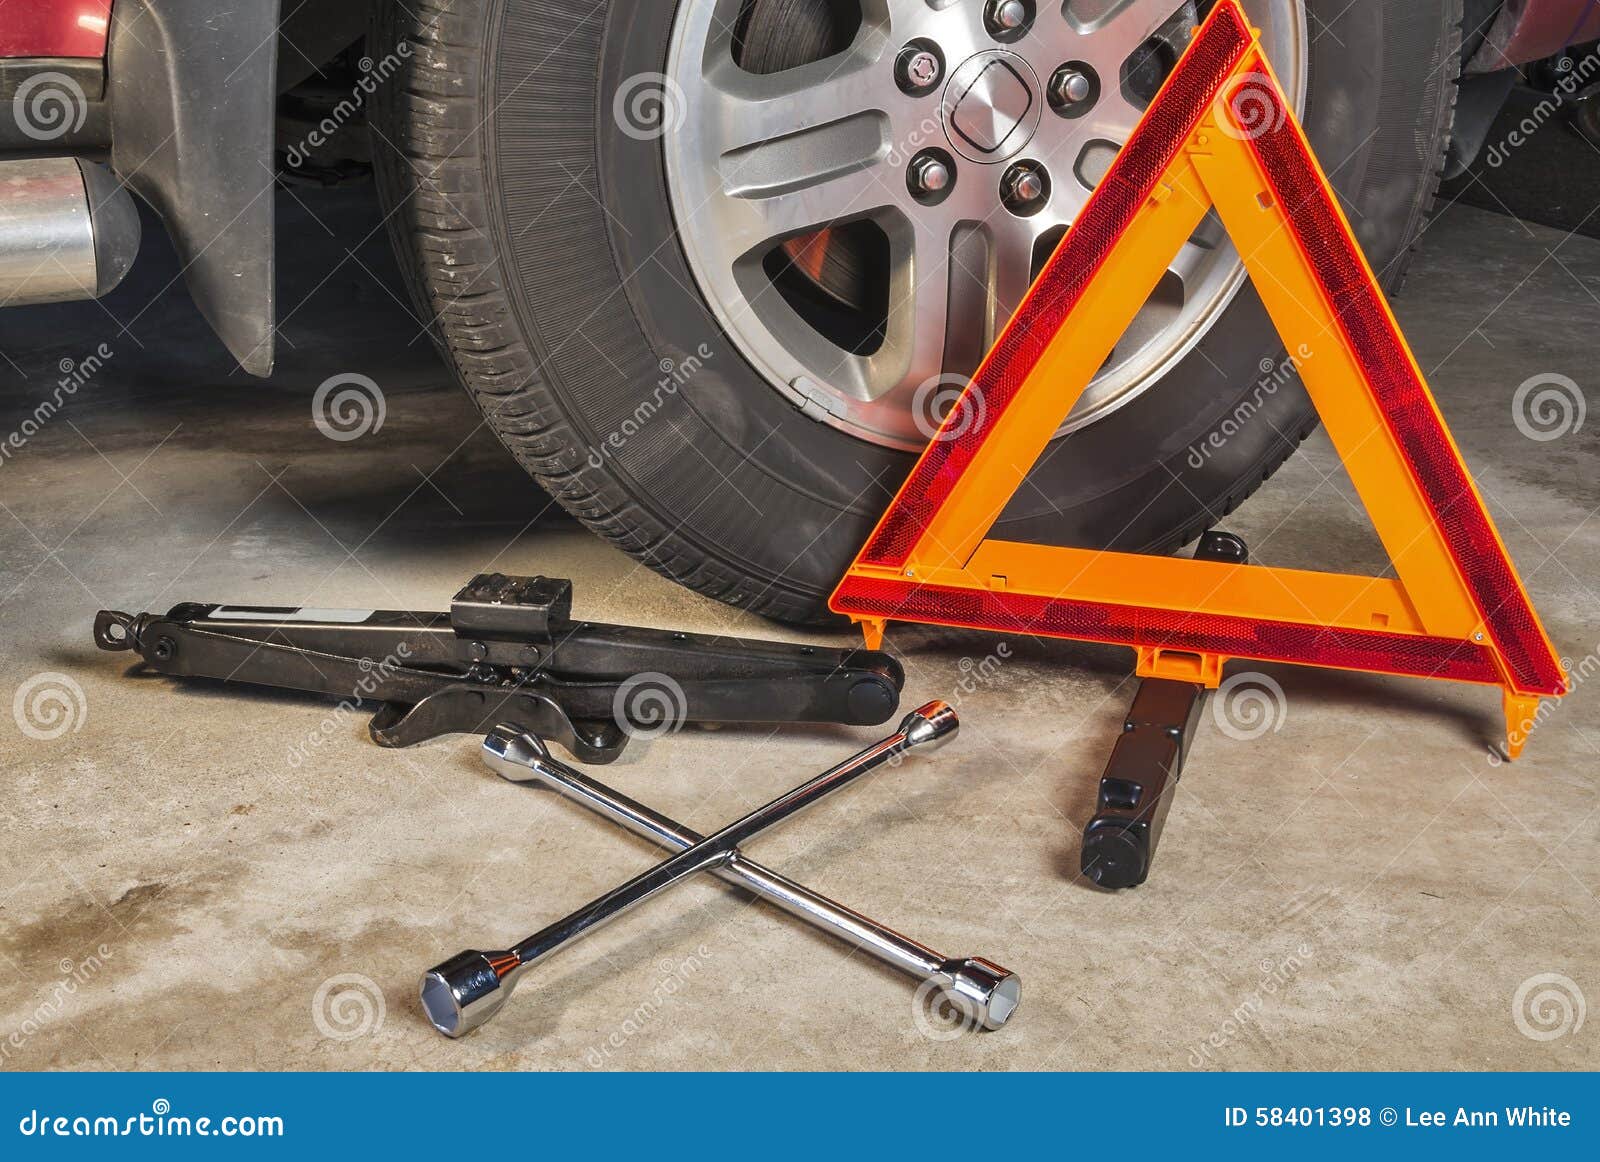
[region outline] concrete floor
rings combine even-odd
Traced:
[[[1130,687],[1121,650],[899,628],[890,637],[910,673],[907,701],[959,696],[963,734],[939,755],[883,772],[753,846],[757,857],[951,954],[988,956],[1023,975],[1023,1008],[1003,1032],[946,1037],[918,1011],[908,982],[710,881],[684,887],[549,963],[488,1028],[458,1043],[432,1033],[415,1003],[419,971],[463,946],[504,944],[559,916],[649,864],[652,849],[545,792],[508,785],[482,767],[467,736],[393,753],[372,746],[359,719],[335,720],[307,762],[292,757],[323,729],[328,704],[291,695],[236,696],[129,675],[126,659],[93,651],[89,628],[97,608],[162,609],[179,600],[440,609],[463,579],[485,568],[572,576],[583,616],[684,628],[796,637],[665,583],[554,513],[487,434],[389,289],[394,279],[361,189],[286,198],[285,343],[278,377],[264,385],[230,370],[179,291],[150,301],[173,269],[158,239],[133,284],[104,304],[0,314],[0,429],[17,428],[72,361],[107,341],[114,355],[0,471],[0,702],[22,687],[65,694],[60,738],[32,738],[0,713],[0,1064],[7,1068],[478,1069],[702,1068],[903,1069],[1595,1068],[1600,1065],[1600,1019],[1578,1024],[1584,993],[1600,1001],[1600,682],[1582,686],[1539,727],[1522,762],[1498,766],[1499,698],[1484,689],[1263,666],[1285,693],[1275,727],[1252,741],[1204,724],[1149,884],[1112,896],[1074,877],[1079,835]],[[1513,426],[1513,393],[1534,373],[1564,373],[1595,397],[1600,243],[1461,208],[1434,224],[1399,313],[1561,652],[1593,669],[1600,644],[1600,423],[1536,442]],[[846,753],[875,730],[685,731],[632,751],[603,777],[692,826],[711,830]],[[1230,522],[1268,562],[1377,572],[1386,562],[1320,436]],[[310,422],[312,388],[338,370],[371,375],[387,395],[384,427],[352,444],[326,440]]]

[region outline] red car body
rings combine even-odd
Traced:
[[[1476,73],[1493,72],[1555,55],[1568,46],[1600,38],[1600,0],[1506,0],[1504,7],[1470,65],[1470,71]]]
[[[105,55],[112,0],[0,0],[0,57],[95,58]]]

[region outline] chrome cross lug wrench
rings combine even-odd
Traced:
[[[904,717],[897,731],[707,838],[691,846],[503,952],[464,951],[423,975],[420,1000],[433,1026],[448,1036],[458,1037],[486,1023],[504,1003],[521,975],[530,967],[657,894],[699,872],[723,867],[735,856],[740,845],[915,747],[935,747],[956,733],[959,723],[954,709],[937,700]]]
[[[1002,1027],[1020,1000],[1020,980],[1015,974],[984,958],[949,958],[752,860],[736,849],[724,864],[712,870],[720,879],[745,889],[808,924],[874,956],[920,981],[931,981],[974,1025],[991,1030]],[[539,783],[617,823],[623,828],[672,850],[683,850],[705,841],[704,837],[646,806],[577,771],[554,757],[540,738],[504,724],[491,731],[482,746],[485,763],[509,781]]]

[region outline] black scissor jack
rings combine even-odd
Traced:
[[[165,614],[101,611],[94,622],[95,643],[103,650],[137,652],[151,669],[166,675],[293,689],[379,704],[369,728],[379,746],[404,747],[450,733],[482,733],[504,721],[559,742],[582,762],[609,763],[620,754],[631,735],[686,723],[761,723],[798,722],[876,725],[889,720],[898,706],[904,671],[882,651],[832,649],[572,620],[570,580],[481,573],[456,594],[448,613],[178,604]]]

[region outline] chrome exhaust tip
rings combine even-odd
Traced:
[[[119,284],[137,257],[141,235],[139,212],[131,195],[103,165],[69,157],[0,160],[0,303],[12,306],[99,298]]]

